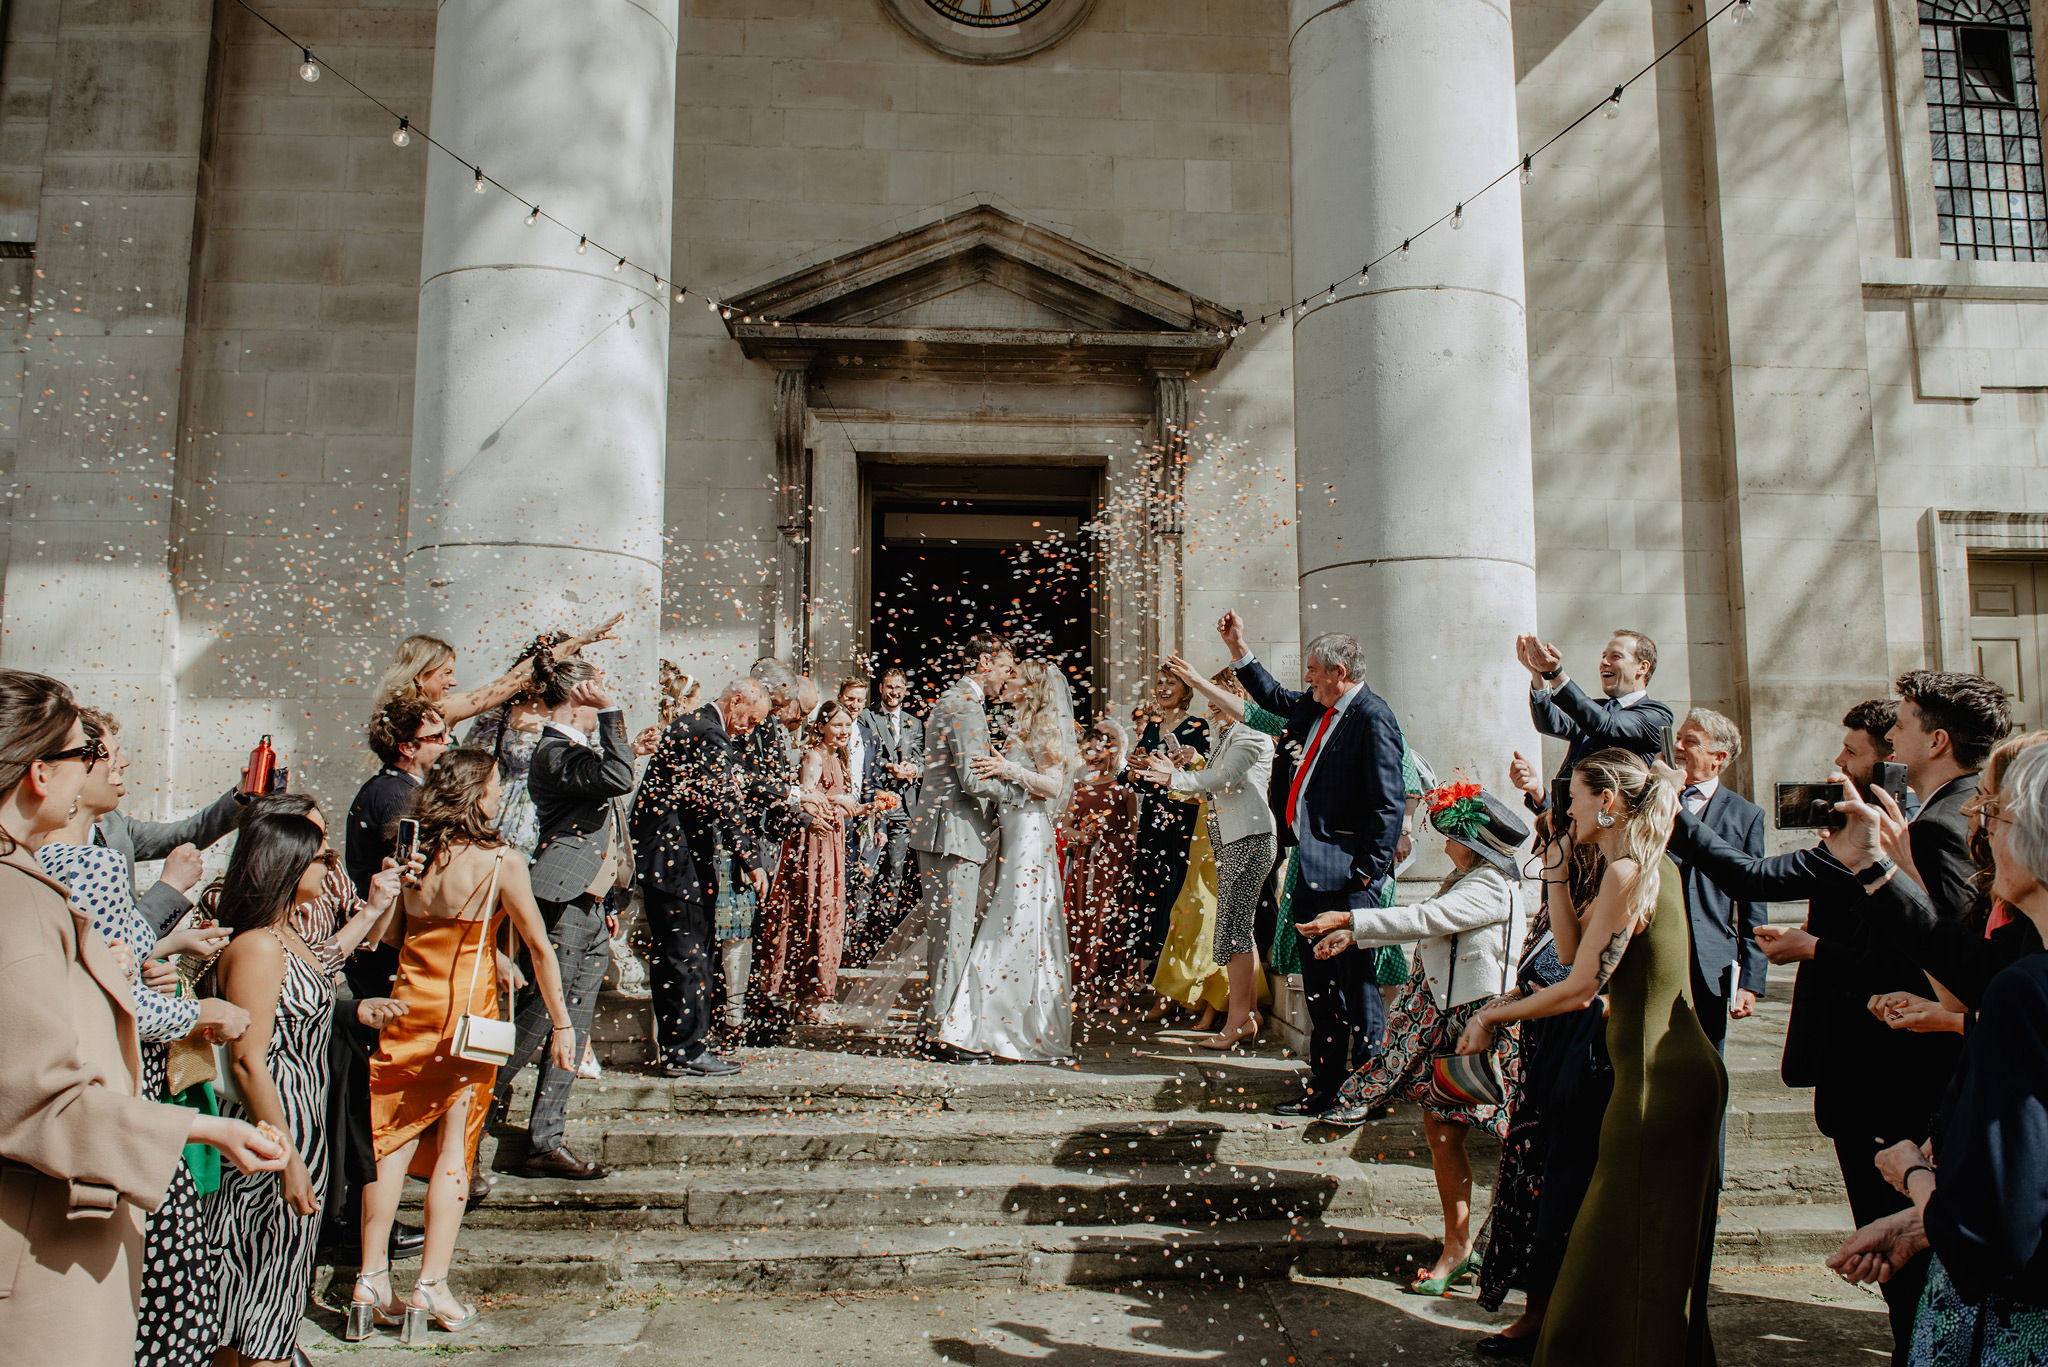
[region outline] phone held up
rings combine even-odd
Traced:
[[[1812,783],[1780,783],[1776,785],[1775,827],[1781,830],[1809,829],[1814,830],[1839,830],[1845,823],[1845,818],[1835,810],[1835,805],[1846,800],[1846,784],[1831,782]]]
[[[420,822],[413,818],[401,818],[397,823],[397,836],[393,854],[394,859],[401,870],[409,866],[418,848],[420,831]]]
[[[1906,765],[1883,760],[1875,765],[1871,786],[1873,790],[1882,790],[1890,795],[1893,801],[1904,811],[1908,794]]]
[[[1660,728],[1660,741],[1661,757],[1666,765],[1677,768],[1677,762],[1675,748],[1675,737],[1673,728],[1667,725]]]

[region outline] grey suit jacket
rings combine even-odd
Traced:
[[[102,842],[123,857],[132,881],[135,863],[162,859],[179,846],[188,843],[203,851],[236,829],[244,808],[237,791],[232,789],[201,811],[180,819],[164,822],[137,820],[117,809],[103,816],[97,824]],[[191,909],[192,903],[176,888],[160,880],[137,899],[139,907],[160,937]]]
[[[914,850],[983,864],[990,855],[989,844],[995,828],[992,806],[1001,797],[1018,795],[1020,790],[1004,781],[974,777],[967,763],[969,756],[991,754],[985,709],[974,688],[963,678],[947,689],[934,706],[924,728],[924,767],[918,803],[909,826],[909,845]]]
[[[528,776],[528,791],[535,804],[540,830],[530,874],[536,900],[566,902],[586,891],[600,869],[612,839],[616,817],[611,800],[630,794],[634,786],[634,757],[621,710],[613,709],[599,715],[599,748],[593,750],[551,729],[545,730],[533,754]]]

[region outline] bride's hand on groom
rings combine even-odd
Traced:
[[[969,757],[970,769],[977,778],[1008,778],[1012,767],[1009,761],[993,755],[974,755]]]

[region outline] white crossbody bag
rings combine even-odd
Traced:
[[[452,1045],[453,1055],[466,1061],[495,1066],[507,1065],[512,1055],[516,1041],[516,1026],[510,1021],[466,1010],[457,1023]],[[483,917],[479,918],[480,940],[473,962],[471,983],[464,1006],[473,1006],[482,960],[491,951],[488,929],[495,906],[499,870],[504,856],[501,850],[494,861]]]

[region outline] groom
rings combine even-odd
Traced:
[[[909,845],[917,854],[922,883],[929,991],[920,1041],[925,1057],[956,1063],[988,1063],[988,1055],[948,1047],[933,1036],[958,991],[976,932],[982,865],[999,852],[992,847],[995,824],[991,810],[994,799],[1016,791],[1010,783],[974,776],[969,758],[992,753],[985,708],[1015,673],[1015,657],[1002,637],[978,633],[965,642],[970,671],[941,694],[925,723],[924,769],[919,801],[909,826]]]

